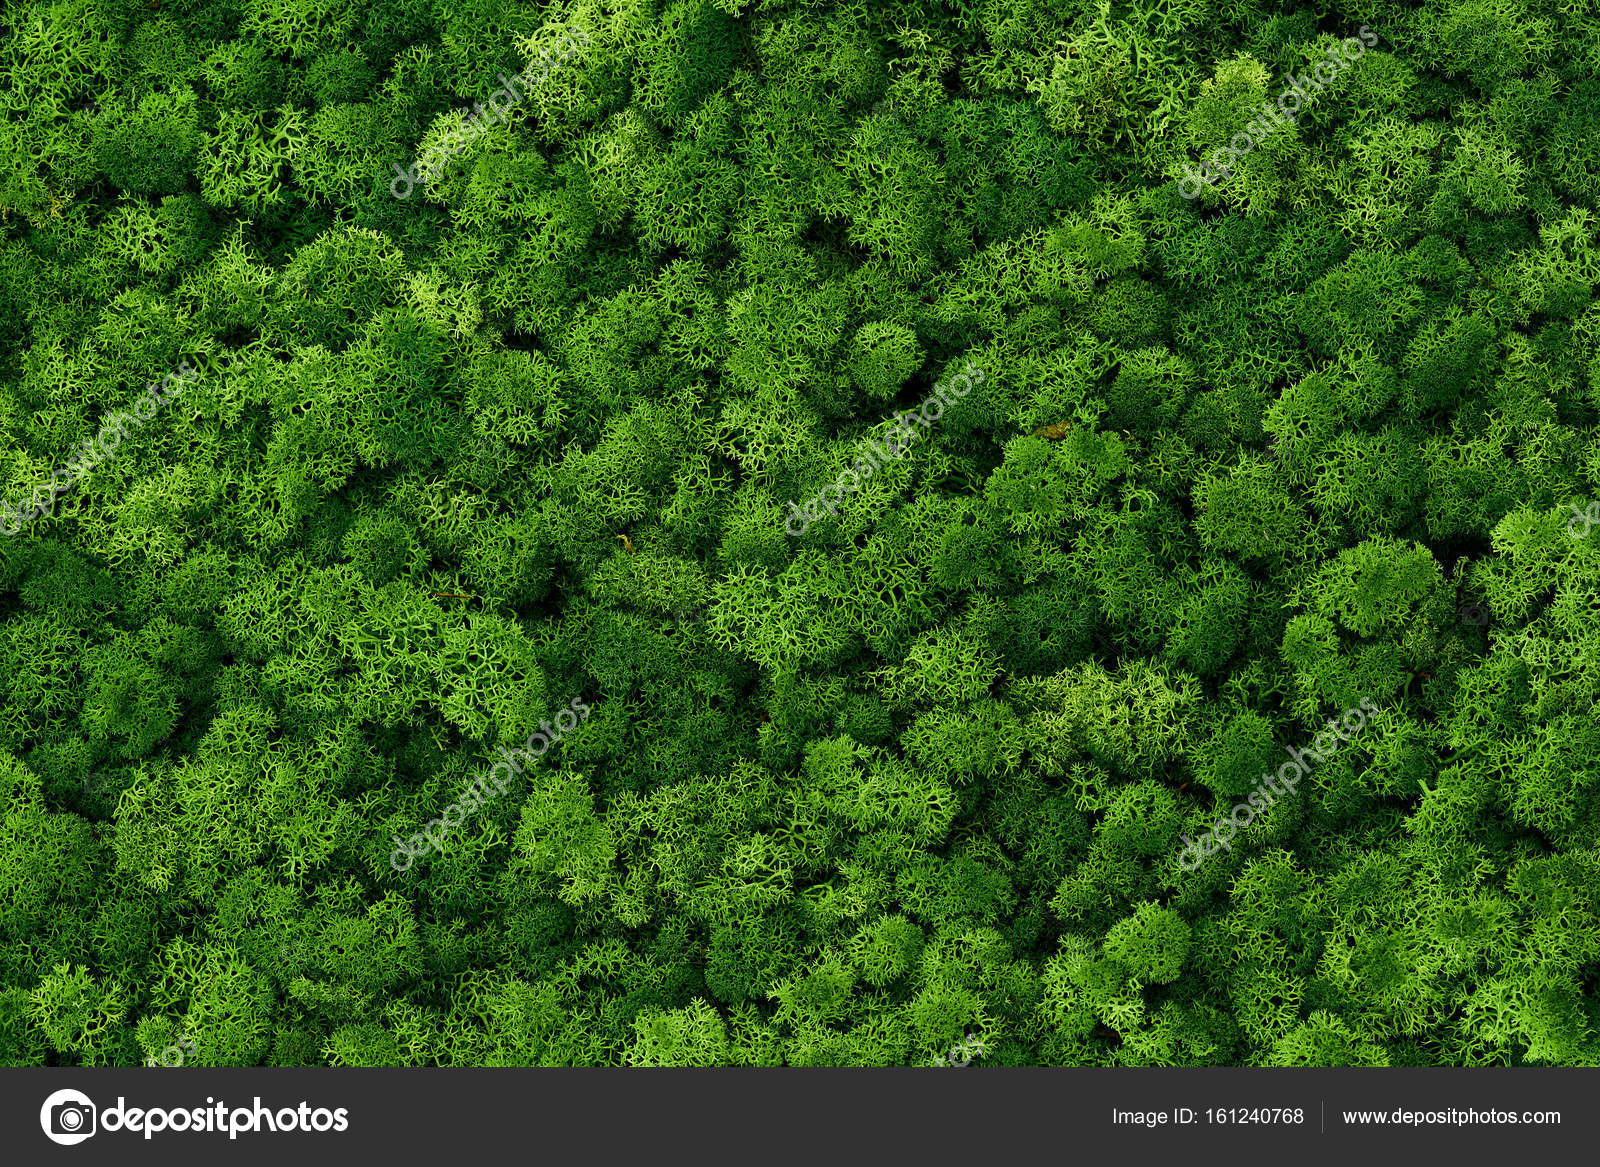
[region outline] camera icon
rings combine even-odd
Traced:
[[[1460,608],[1461,623],[1485,628],[1489,622],[1489,612],[1486,606],[1478,604],[1473,604]]]
[[[67,1089],[53,1092],[41,1106],[40,1121],[44,1133],[52,1142],[62,1145],[75,1145],[94,1135],[97,1129],[97,1107],[86,1095],[76,1090]]]

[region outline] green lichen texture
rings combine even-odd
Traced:
[[[1600,1066],[1600,513],[1600,0],[135,0],[0,0],[0,1066]]]

